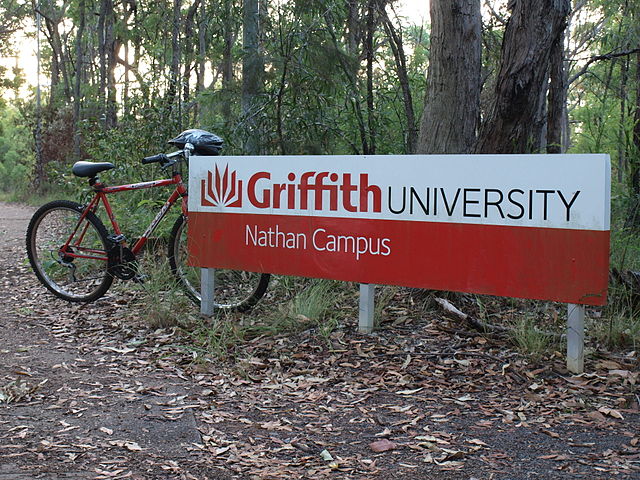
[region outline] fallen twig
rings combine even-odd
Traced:
[[[509,328],[501,326],[489,324],[481,321],[461,311],[447,300],[442,298],[436,297],[435,300],[446,312],[453,315],[467,323],[470,326],[475,329],[484,333],[489,333],[497,335],[503,335],[512,331]]]
[[[442,298],[436,297],[435,300],[446,312],[452,314],[467,323],[470,327],[483,333],[501,337],[513,333],[513,328],[490,324],[479,320],[459,310],[447,300]],[[557,340],[561,340],[565,338],[566,334],[561,334],[539,330],[536,329],[540,334]]]

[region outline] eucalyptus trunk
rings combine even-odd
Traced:
[[[376,154],[376,117],[374,101],[374,89],[373,68],[375,52],[374,49],[374,37],[376,25],[375,10],[376,12],[376,0],[368,0],[367,7],[366,26],[367,24],[365,44],[366,68],[366,90],[367,94],[366,98],[367,108],[368,146],[368,151],[362,152],[365,154]]]
[[[181,0],[173,0],[172,26],[171,47],[171,60],[169,84],[166,99],[166,104],[168,112],[172,112],[174,108],[178,91],[178,87],[180,74],[180,55],[181,57],[180,44]]]
[[[260,97],[262,90],[264,71],[264,64],[260,50],[260,17],[259,0],[245,0],[243,7],[243,49],[242,78],[242,93],[241,104],[245,129],[244,150],[247,155],[257,155],[261,153],[261,140],[259,114]]]
[[[477,153],[527,153],[540,151],[542,147],[540,133],[545,118],[541,114],[545,109],[545,91],[548,86],[549,71],[553,47],[560,40],[565,28],[570,7],[570,0],[510,0],[508,7],[512,11],[505,30],[502,48],[501,65],[496,84],[494,99],[487,118],[482,127],[476,147]]]
[[[630,204],[626,222],[626,226],[638,231],[640,228],[640,159],[638,158],[640,155],[640,52],[636,56],[636,69],[636,101],[634,107],[634,115],[633,144],[636,155],[629,162],[630,171],[629,190]]]
[[[231,119],[233,95],[233,61],[232,48],[235,41],[235,37],[233,15],[233,0],[224,0],[223,40],[222,63],[222,97],[221,112],[226,130],[231,126],[232,117]]]
[[[475,142],[480,109],[481,63],[481,23],[480,0],[432,0],[430,6],[432,27],[431,38],[431,48],[426,97],[417,148],[418,153],[469,153]]]
[[[418,137],[418,130],[416,121],[412,95],[409,79],[406,57],[404,49],[401,29],[396,29],[387,12],[384,5],[379,8],[382,16],[382,21],[394,58],[398,78],[402,92],[405,115],[407,124],[406,131],[406,153],[411,154],[416,152]]]
[[[565,153],[568,147],[568,131],[566,130],[568,81],[567,74],[564,65],[564,35],[561,35],[559,39],[553,44],[550,62],[550,73],[548,103],[547,128],[547,153]]]
[[[81,156],[81,134],[80,130],[81,98],[81,86],[84,68],[84,55],[83,44],[86,19],[85,14],[85,0],[79,0],[78,9],[79,7],[79,22],[76,39],[76,67],[74,89],[73,119],[74,125],[74,143],[73,147],[74,157],[79,161]]]

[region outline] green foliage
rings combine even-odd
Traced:
[[[628,222],[629,217],[635,216],[638,205],[627,196],[622,186],[619,185],[615,187],[612,197],[611,210],[612,219],[611,232],[611,267],[621,271],[626,270],[640,271],[640,237],[635,227]]]
[[[0,179],[0,191],[4,193],[15,194],[18,199],[29,192],[30,173],[32,169],[34,158],[29,142],[24,140],[29,138],[30,134],[24,126],[20,125],[18,113],[12,108],[3,108],[0,104]]]
[[[305,320],[310,320],[316,322],[320,322],[328,315],[335,300],[335,293],[337,282],[329,280],[315,279],[308,284],[306,288],[297,294],[294,298],[291,305],[291,316]]]
[[[217,360],[224,360],[233,355],[233,348],[245,339],[246,329],[235,320],[231,315],[223,315],[207,321],[198,318],[184,333],[190,340],[189,344],[185,347],[194,352],[194,358],[199,359],[204,359],[211,357]]]
[[[177,326],[184,326],[192,323],[197,314],[197,309],[188,297],[184,295],[174,276],[172,275],[167,262],[163,257],[156,258],[153,252],[147,252],[143,261],[139,267],[139,273],[144,276],[144,282],[140,285],[144,295],[142,303],[142,310],[145,321],[153,328],[165,328]]]
[[[593,323],[591,336],[600,344],[605,346],[612,351],[624,349],[636,350],[640,345],[640,317],[626,313],[612,312],[608,319],[600,319]]]
[[[514,343],[520,351],[528,355],[534,359],[539,359],[545,355],[550,353],[558,347],[556,338],[548,332],[544,332],[540,330],[537,319],[527,316],[518,319],[511,333],[512,339]]]
[[[379,325],[383,322],[384,318],[385,309],[389,306],[394,297],[399,291],[399,287],[393,286],[379,286],[376,291],[375,303],[374,318],[376,325]]]

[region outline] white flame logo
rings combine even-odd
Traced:
[[[241,207],[242,201],[242,181],[236,179],[236,171],[229,172],[228,164],[221,175],[218,165],[215,165],[215,172],[207,171],[207,178],[201,180],[201,206],[210,206]]]

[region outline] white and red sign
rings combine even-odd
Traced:
[[[607,155],[415,155],[407,156],[333,156],[191,157],[189,173],[189,241],[190,263],[195,266],[234,269],[372,283],[600,305],[606,302],[609,257],[610,165]]]

